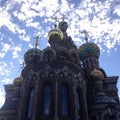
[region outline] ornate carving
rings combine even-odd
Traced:
[[[65,79],[65,74],[63,72],[59,72],[58,77],[58,78],[62,80]]]
[[[50,62],[54,60],[56,56],[56,52],[51,48],[47,47],[47,48],[43,50],[41,57],[41,60],[46,62]]]
[[[66,64],[62,70],[65,74],[66,72],[66,74],[71,73],[71,72],[67,65]]]
[[[45,72],[42,71],[40,74],[40,79],[42,80],[46,78],[46,76]]]
[[[67,49],[63,47],[62,47],[58,49],[57,52],[57,58],[60,59],[66,60],[68,57]]]

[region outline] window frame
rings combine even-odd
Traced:
[[[60,89],[61,95],[61,115],[64,117],[69,117],[70,115],[70,102],[69,98],[70,98],[69,92],[69,88],[68,85],[64,84],[62,84]],[[67,87],[64,89],[61,87]],[[61,91],[64,90],[65,90],[66,89],[66,91]],[[66,109],[65,106],[64,105],[66,105]],[[63,92],[64,92],[64,93],[63,94]],[[66,92],[66,93],[65,94],[65,92]],[[64,102],[64,103],[63,104],[63,102]],[[63,111],[63,109],[64,109],[64,110]]]
[[[28,96],[27,109],[27,116],[26,114],[27,119],[31,119],[33,114],[34,105],[35,93],[35,89],[36,88],[32,87],[29,92]]]
[[[51,99],[52,99],[52,88],[50,83],[48,83],[43,86],[43,90],[42,90],[42,102],[41,103],[42,103],[42,116],[47,117],[47,116],[50,116],[51,113]],[[45,112],[44,109],[48,109],[48,113],[44,113]],[[47,93],[48,92],[47,90],[48,90],[48,88],[47,87],[49,86],[49,90],[51,91],[49,93]],[[44,103],[45,101],[47,102],[47,104],[46,103]],[[47,104],[49,104],[48,106]],[[46,100],[47,100],[47,101]],[[48,102],[49,102],[49,103]],[[46,105],[47,105],[47,106]]]

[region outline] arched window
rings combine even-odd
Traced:
[[[66,85],[62,85],[61,88],[61,105],[62,115],[65,116],[69,116],[69,90],[67,86]]]
[[[44,116],[48,116],[50,114],[50,110],[51,98],[51,88],[50,84],[46,84],[43,89],[43,100],[42,104],[43,102],[42,106],[43,104],[43,110],[42,108],[43,114]]]
[[[78,115],[79,120],[81,119],[81,111],[80,98],[80,93],[79,89],[77,89],[76,94],[76,103],[77,107]]]
[[[32,117],[33,109],[34,100],[35,94],[35,90],[36,89],[32,88],[29,94],[28,105],[27,118],[31,118]]]

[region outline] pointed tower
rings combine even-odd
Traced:
[[[79,57],[82,62],[82,63],[86,78],[87,99],[88,115],[90,120],[99,120],[97,119],[104,120],[118,120],[118,115],[115,113],[119,111],[117,110],[120,109],[120,105],[117,109],[118,104],[119,104],[118,100],[117,96],[118,98],[117,90],[115,89],[116,87],[116,82],[118,78],[116,77],[107,77],[107,76],[104,70],[100,67],[99,62],[100,50],[97,44],[88,42],[88,39],[87,32],[85,31],[82,32],[85,33],[85,39],[86,43],[82,44],[79,49]],[[114,91],[114,95],[116,96],[112,96],[111,93],[108,93],[109,89],[112,93]],[[108,87],[114,86],[114,90],[112,90],[113,89]]]
[[[94,67],[93,71],[90,74],[90,78],[92,81],[92,85],[91,90],[93,94],[91,95],[93,96],[89,96],[88,99],[89,99],[88,102],[88,106],[89,116],[90,120],[95,120],[93,119],[98,120],[96,119],[105,120],[115,120],[119,119],[117,117],[117,113],[116,115],[117,110],[116,108],[118,104],[116,100],[112,97],[108,96],[104,91],[103,86],[105,77],[103,73],[99,70],[98,70]]]
[[[60,42],[63,38],[63,34],[58,27],[56,22],[55,20],[54,27],[53,29],[49,31],[48,36],[49,43],[52,48],[56,49],[60,46]],[[54,19],[57,20],[57,18]]]

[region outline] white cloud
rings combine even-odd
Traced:
[[[30,36],[25,35],[23,34],[24,35],[19,35],[20,40],[27,41],[25,42],[30,42]]]
[[[3,58],[5,55],[5,53],[0,53],[0,58]]]
[[[6,52],[4,53],[8,52],[11,48],[11,45],[10,45],[6,43],[2,45],[4,46],[3,47],[2,52]]]
[[[11,17],[9,13],[5,10],[1,8],[0,9],[0,18],[1,22],[0,23],[0,27],[5,26],[12,32],[15,33],[16,27],[16,25],[11,21]]]
[[[3,94],[5,94],[3,90],[1,88],[0,91],[0,108],[4,103],[5,99],[5,95]]]
[[[2,83],[6,84],[11,83],[12,80],[8,79],[10,78],[3,78],[5,79],[1,80],[1,84]]]
[[[8,76],[10,72],[10,68],[9,70],[8,65],[6,62],[0,62],[0,76]]]
[[[21,46],[16,46],[12,48],[14,50],[12,51],[13,59],[14,59],[19,57],[18,52],[22,51],[21,50]]]
[[[120,11],[119,13],[120,8],[120,4],[115,4],[115,7],[112,9],[114,9],[113,14],[115,14],[119,16],[120,18]]]

